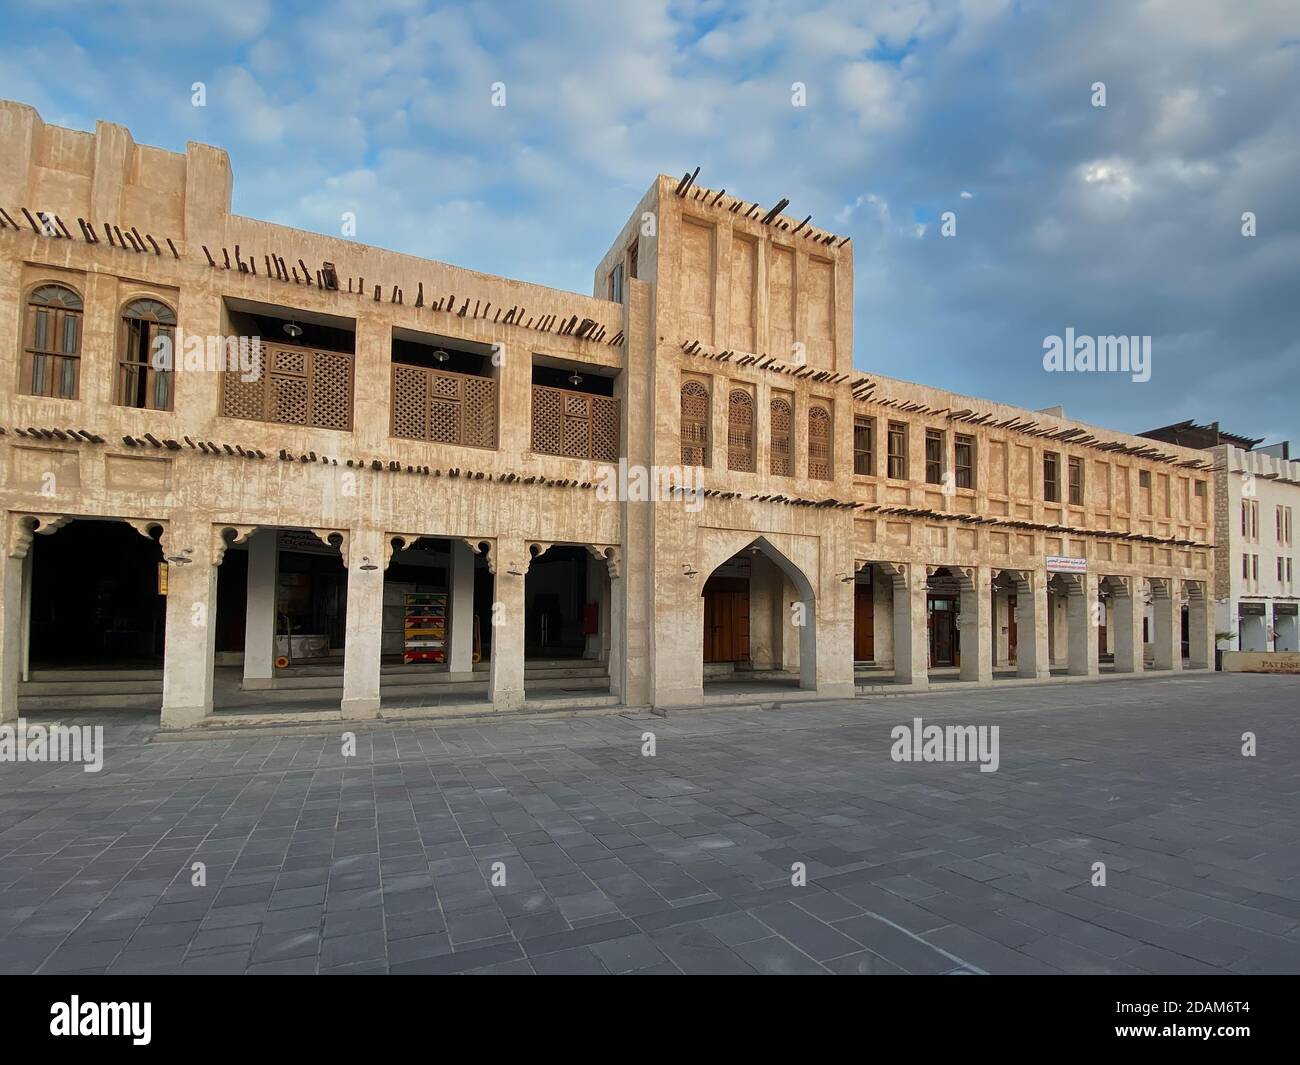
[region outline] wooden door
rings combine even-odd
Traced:
[[[704,662],[740,662],[749,660],[749,598],[747,581],[736,579],[710,580],[704,591]]]
[[[1015,595],[1007,596],[1008,616],[1008,661],[1014,664],[1017,660],[1017,625],[1016,621],[1017,599]]]
[[[931,614],[931,664],[937,666],[950,666],[954,664],[954,640],[953,611],[945,609],[936,609]]]
[[[857,584],[855,588],[855,601],[854,658],[858,661],[874,661],[874,601],[872,589],[869,584]]]

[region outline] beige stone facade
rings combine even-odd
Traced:
[[[4,520],[0,715],[14,717],[32,649],[33,544],[86,520],[122,521],[156,543],[165,571],[161,709],[165,727],[214,721],[221,568],[232,551],[247,553],[243,689],[276,689],[274,560],[253,546],[272,529],[309,537],[337,557],[345,587],[338,717],[359,718],[439,711],[409,699],[390,707],[385,669],[386,591],[395,553],[436,540],[454,616],[443,670],[485,684],[476,700],[502,711],[531,704],[527,668],[535,625],[574,630],[562,589],[529,597],[530,572],[568,546],[586,550],[583,631],[564,641],[603,666],[611,703],[668,707],[707,700],[712,678],[762,677],[821,696],[851,696],[873,666],[916,688],[949,663],[964,680],[990,684],[1000,664],[1027,678],[1047,678],[1053,662],[1074,675],[1095,675],[1112,652],[1116,671],[1182,667],[1178,605],[1188,601],[1188,664],[1210,664],[1213,628],[1206,590],[1214,575],[1214,484],[1206,454],[853,369],[853,252],[848,240],[750,202],[666,176],[654,181],[597,269],[590,298],[231,215],[232,169],[221,150],[191,143],[183,155],[135,144],[125,129],[101,122],[93,134],[46,126],[30,106],[0,103],[0,375],[0,507]],[[242,336],[271,324],[253,377],[185,358],[181,339]],[[662,487],[702,484],[702,493],[611,499],[600,487],[621,458],[632,475],[657,470]],[[160,335],[175,337],[175,369],[161,381],[132,359]],[[489,651],[473,670],[467,628],[470,603]],[[1142,600],[1150,597],[1155,619],[1144,641]],[[1049,573],[1048,556],[1078,560]],[[491,588],[480,610],[473,582]]]

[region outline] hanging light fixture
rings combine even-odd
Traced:
[[[303,334],[303,328],[294,321],[284,323],[283,328],[284,332],[292,338],[296,339]]]
[[[567,379],[569,383],[575,387],[580,384],[583,380],[582,376],[575,371]]]
[[[449,360],[450,356],[448,352],[442,349],[437,349],[432,354],[432,358],[440,364],[445,363]]]

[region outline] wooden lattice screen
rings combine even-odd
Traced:
[[[808,444],[809,477],[815,479],[831,479],[831,418],[829,410],[819,405],[812,405],[809,409]]]
[[[773,398],[770,405],[770,425],[771,431],[770,454],[770,473],[774,475],[793,476],[792,452],[793,414],[790,402],[780,398]]]
[[[262,366],[248,375],[253,380],[244,380],[244,370],[228,368],[223,374],[223,395],[222,412],[224,416],[339,430],[352,430],[352,411],[353,357],[349,354],[278,344],[263,344],[261,350]]]
[[[614,398],[534,385],[532,404],[532,448],[535,452],[601,461],[618,462],[621,438],[619,401]]]
[[[417,366],[394,363],[392,369],[392,436],[491,449],[497,447],[497,419],[496,382],[489,378],[444,372]]]
[[[683,466],[702,466],[706,464],[709,429],[710,407],[708,390],[697,381],[689,381],[682,385],[680,397],[681,427],[681,461]]]
[[[754,471],[754,410],[752,397],[743,389],[735,389],[730,392],[728,407],[728,469],[733,471],[750,472]]]

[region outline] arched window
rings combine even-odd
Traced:
[[[750,472],[754,471],[754,411],[753,400],[749,393],[741,389],[735,389],[730,392],[728,408],[728,469],[733,471]]]
[[[829,410],[819,405],[813,405],[809,407],[808,438],[808,448],[809,478],[831,480],[832,474],[831,430],[831,416]]]
[[[794,472],[792,458],[792,449],[793,412],[791,403],[786,399],[780,397],[771,399],[770,410],[770,429],[771,433],[770,452],[770,471],[772,475],[792,476]]]
[[[119,335],[117,400],[118,405],[157,410],[172,409],[173,376],[177,354],[174,350],[176,317],[171,308],[156,299],[142,298],[129,303],[122,311]]]
[[[22,390],[32,395],[74,399],[78,396],[83,303],[79,294],[62,284],[45,284],[32,291],[27,302],[24,335],[22,374]]]
[[[698,381],[688,381],[682,385],[680,395],[680,427],[681,461],[684,466],[708,466],[708,446],[710,411],[709,391]]]

